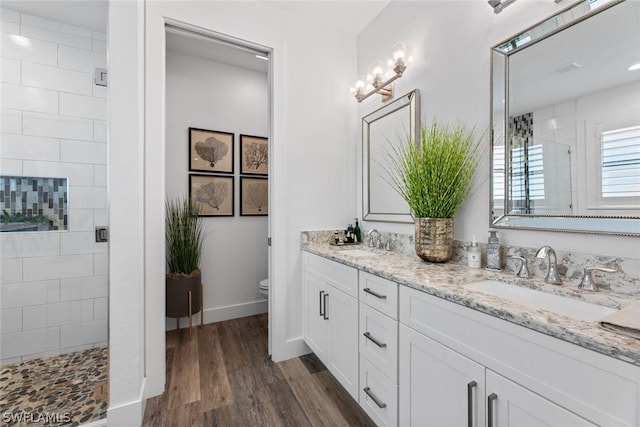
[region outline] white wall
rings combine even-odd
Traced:
[[[390,47],[399,39],[414,46],[414,62],[395,86],[400,95],[417,87],[421,92],[421,108],[423,121],[435,116],[447,120],[462,120],[483,130],[488,129],[489,117],[490,48],[521,30],[535,24],[562,8],[567,7],[564,3],[557,5],[553,2],[517,2],[496,16],[486,2],[473,1],[439,2],[424,1],[420,2],[392,2],[358,37],[358,69],[361,75],[373,60],[386,58]],[[548,244],[558,250],[626,257],[637,256],[637,238],[610,236],[597,236],[517,230],[501,230],[500,235],[502,243],[519,246],[536,247]],[[485,237],[489,228],[488,157],[480,168],[484,172],[478,180],[478,188],[455,218],[455,238],[470,241],[472,234]],[[381,230],[413,233],[412,225],[367,222],[363,225],[367,228],[375,227]],[[358,105],[358,119],[381,106],[380,97],[373,97]],[[360,168],[358,174],[358,201],[360,200]],[[356,209],[361,210],[359,201]]]
[[[93,84],[94,67],[106,68],[106,35],[7,9],[1,9],[1,66],[1,123],[0,174],[6,175],[52,177],[69,177],[68,232],[0,233],[1,281],[1,356],[3,364],[36,357],[107,345],[108,244],[95,242],[94,226],[108,225],[107,204],[107,89]]]
[[[187,196],[189,167],[188,156],[189,127],[215,130],[234,134],[234,217],[203,217],[203,228],[205,236],[201,261],[202,279],[204,290],[205,323],[246,316],[267,311],[267,302],[259,295],[257,286],[259,281],[268,277],[267,260],[267,217],[240,216],[240,134],[269,137],[269,91],[267,74],[198,57],[169,49],[167,53],[166,98],[166,193],[168,198]],[[166,319],[167,330],[176,327],[175,319]],[[188,320],[184,317],[183,323],[188,325]]]

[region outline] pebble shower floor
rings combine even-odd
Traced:
[[[108,348],[95,348],[51,357],[34,359],[0,368],[0,426],[45,426],[49,427],[68,426],[77,426],[105,418],[108,404]]]

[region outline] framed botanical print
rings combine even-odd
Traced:
[[[234,170],[234,134],[225,132],[194,128],[189,128],[189,171],[233,174]]]
[[[240,173],[247,175],[268,175],[268,138],[255,136],[244,135],[240,134],[240,154],[241,160]]]
[[[264,216],[268,215],[268,179],[261,177],[240,177],[240,216]]]
[[[189,174],[189,190],[190,200],[199,206],[199,216],[234,216],[234,176],[224,176],[193,174]]]

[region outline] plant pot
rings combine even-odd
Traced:
[[[191,291],[191,315],[199,312],[202,304],[201,285],[201,273],[198,269],[197,271],[187,276],[183,275],[172,277],[169,273],[166,278],[166,316],[174,318],[184,317],[189,315],[189,291]]]
[[[453,252],[453,245],[454,241],[453,234],[453,218],[415,218],[415,250],[417,255],[424,260],[430,262],[444,262],[452,258]]]

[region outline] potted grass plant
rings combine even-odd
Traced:
[[[201,291],[201,271],[199,267],[203,243],[202,218],[198,216],[199,208],[187,198],[178,198],[166,202],[166,210],[165,227],[167,271],[166,276],[166,317],[180,318],[200,311],[202,298]]]
[[[450,124],[434,121],[430,126],[423,125],[420,130],[420,140],[418,144],[410,138],[402,141],[392,149],[388,170],[391,184],[409,205],[415,220],[415,247],[417,255],[426,261],[433,262],[445,262],[453,256],[453,217],[466,200],[470,192],[480,157],[480,139],[474,129],[470,129],[461,124]]]

